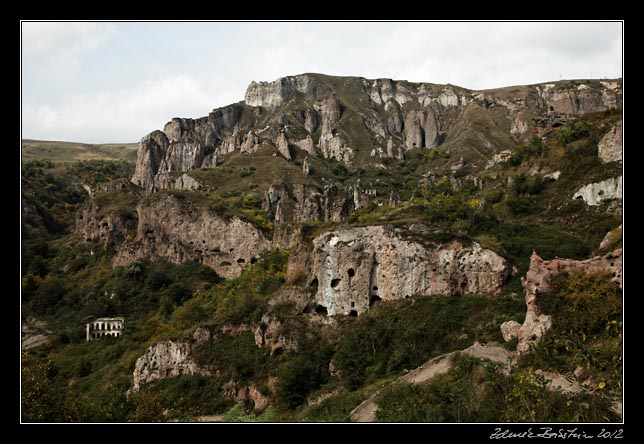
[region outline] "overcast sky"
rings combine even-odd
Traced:
[[[497,23],[396,22],[374,23],[198,23],[22,22],[22,138],[74,141],[90,143],[134,142],[176,116],[197,118],[206,115],[214,108],[243,100],[247,85],[252,81],[271,81],[284,76],[310,72],[371,78],[388,78],[437,83],[449,83],[472,89],[481,89],[575,78],[614,78],[622,76],[622,22]]]

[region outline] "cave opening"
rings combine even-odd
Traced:
[[[352,317],[357,317],[358,315],[357,311],[356,310],[352,310],[349,312],[349,316]]]
[[[320,315],[328,315],[328,312],[326,307],[320,304],[317,304],[315,308],[315,312]]]
[[[282,355],[284,352],[284,348],[280,346],[278,346],[273,350],[271,354],[276,357]]]
[[[335,288],[340,284],[341,280],[340,278],[336,278],[331,281],[331,288]]]
[[[382,299],[377,295],[372,295],[370,299],[369,304],[370,307],[377,302],[381,301]]]
[[[354,277],[355,275],[355,270],[353,268],[349,268],[347,272],[349,278]]]

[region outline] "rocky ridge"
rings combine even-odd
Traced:
[[[142,139],[139,145],[136,169],[132,181],[149,192],[176,187],[175,175],[196,169],[216,167],[223,157],[234,152],[252,154],[264,146],[270,147],[287,161],[292,160],[291,149],[303,150],[310,155],[339,161],[351,166],[357,155],[395,158],[402,159],[410,149],[444,146],[447,151],[460,152],[464,143],[474,144],[478,153],[490,157],[512,141],[512,137],[520,137],[539,125],[537,115],[558,116],[573,116],[615,108],[621,105],[621,82],[615,80],[589,83],[548,83],[513,89],[474,91],[454,86],[379,79],[373,80],[351,77],[333,77],[316,74],[302,74],[278,79],[273,82],[253,82],[247,89],[244,102],[213,110],[208,116],[197,119],[174,118],[166,124],[163,131],[154,131]],[[462,118],[473,114],[488,121],[494,127],[485,134],[470,126],[463,127]],[[502,110],[503,122],[489,115],[491,108]]]

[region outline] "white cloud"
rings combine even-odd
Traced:
[[[82,22],[23,22],[21,31],[23,57],[28,58],[42,57],[46,62],[42,68],[50,74],[61,75],[77,71],[82,65],[82,56],[97,49],[116,33],[114,26],[108,23]]]
[[[213,95],[208,89],[204,82],[187,75],[181,75],[176,77],[145,81],[128,90],[71,95],[56,104],[23,103],[23,137],[57,140],[86,141],[98,143],[138,141],[144,135],[156,129],[162,129],[163,125],[174,116],[184,116],[197,117],[205,115],[212,109]]]

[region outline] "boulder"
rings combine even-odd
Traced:
[[[186,341],[176,341],[169,340],[159,342],[149,347],[145,353],[136,360],[133,376],[133,384],[132,391],[138,391],[141,386],[155,381],[184,374],[192,375],[194,374],[209,375],[207,371],[198,367],[197,365],[189,356],[191,349],[190,343]]]

